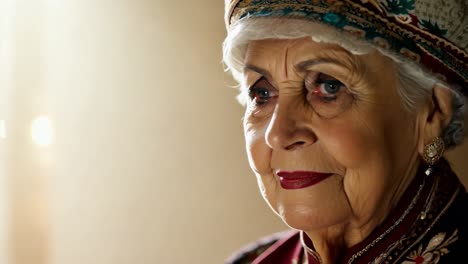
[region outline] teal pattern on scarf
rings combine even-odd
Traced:
[[[436,10],[440,7],[429,0],[290,0],[240,0],[233,10],[229,22],[234,23],[239,20],[255,17],[282,17],[308,19],[326,24],[365,40],[378,47],[390,50],[395,53],[419,64],[443,81],[460,85],[464,93],[468,96],[468,27],[467,18],[449,19],[459,13],[449,4],[450,10]],[[455,21],[459,21],[459,25],[453,25]],[[440,16],[435,13],[440,11]],[[459,1],[453,0],[448,2]]]

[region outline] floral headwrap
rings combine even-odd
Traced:
[[[249,17],[273,17],[302,18],[327,24],[354,35],[369,42],[374,45],[405,57],[415,62],[444,82],[461,86],[464,94],[468,96],[468,0],[320,0],[226,0],[226,11],[225,22],[228,30],[239,20]]]

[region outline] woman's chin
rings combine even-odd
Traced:
[[[307,231],[322,230],[334,226],[345,223],[349,215],[337,212],[333,210],[315,210],[305,207],[298,206],[294,208],[284,208],[278,211],[278,214],[285,224],[294,229]]]

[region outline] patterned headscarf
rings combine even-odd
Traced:
[[[300,18],[327,24],[365,40],[378,47],[385,49],[414,61],[444,82],[461,86],[464,94],[468,96],[468,0],[463,0],[225,0],[226,6],[225,22],[228,31],[238,20],[255,17],[273,17]]]

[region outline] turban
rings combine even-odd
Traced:
[[[246,19],[268,17],[274,17],[304,19],[329,25],[344,33],[353,35],[373,45],[416,63],[442,81],[448,84],[460,86],[463,93],[468,97],[468,0],[462,0],[301,0],[225,0],[225,21],[228,32],[239,21]]]

